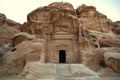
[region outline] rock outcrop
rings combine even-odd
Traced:
[[[119,53],[111,52],[107,52],[105,53],[104,54],[105,62],[107,66],[108,66],[115,71],[115,72],[120,73],[120,51]]]
[[[114,71],[117,73],[120,73],[120,49],[115,47],[111,47],[113,48],[102,48],[103,56],[105,63],[105,65],[109,67]]]
[[[6,18],[6,16],[4,14],[0,13],[0,26],[4,25]]]
[[[105,16],[107,15],[102,14],[99,12],[97,10],[94,6],[87,6],[83,4],[76,9],[74,9],[72,5],[70,3],[64,2],[54,2],[47,6],[37,8],[37,9],[31,12],[27,15],[27,22],[25,22],[22,26],[18,23],[8,19],[6,17],[4,14],[0,14],[0,44],[2,45],[11,42],[12,45],[11,48],[6,51],[5,54],[0,61],[0,74],[4,74],[2,75],[9,74],[18,74],[22,73],[22,76],[29,77],[31,76],[32,78],[37,77],[36,76],[41,78],[43,74],[44,75],[48,77],[51,76],[56,76],[55,68],[56,70],[57,68],[52,63],[67,63],[72,65],[73,63],[82,64],[95,71],[105,70],[107,67],[111,72],[112,70],[119,75],[120,71],[120,31],[119,26],[120,28],[120,21],[114,22]],[[71,69],[71,67],[67,68],[73,76],[81,75],[86,75],[86,72],[81,73],[76,71],[79,70],[80,65],[74,67],[74,65]],[[51,63],[49,66],[49,64],[45,65],[40,63]],[[60,68],[60,65],[56,66]],[[76,70],[75,72],[73,69],[75,68]],[[62,61],[60,56],[62,56]],[[37,71],[40,70],[41,72]],[[47,68],[46,70],[44,69]]]
[[[90,38],[91,39],[98,43],[98,47],[120,47],[120,41],[119,43],[120,39],[117,35],[112,32],[106,33],[99,32],[97,31],[93,31],[89,30],[89,34]]]
[[[73,6],[71,6],[73,5],[67,2],[60,2],[62,3],[58,2],[55,2],[48,5],[48,6],[57,8],[62,9],[70,10],[74,10]]]
[[[79,32],[79,41],[80,49],[79,62],[81,62],[90,68],[96,71],[97,70],[99,70],[101,66],[101,62],[102,60],[104,61],[102,57],[103,53],[102,54],[101,48],[108,47],[108,48],[113,47],[120,47],[120,39],[118,35],[114,34],[115,33],[119,34],[118,33],[118,29],[114,28],[117,30],[113,30],[113,28],[116,24],[118,27],[118,23],[114,23],[105,15],[98,12],[94,6],[88,6],[84,5],[84,4],[80,6],[75,10],[70,3],[60,3],[56,2],[49,5],[50,6],[42,7],[38,8],[30,13],[29,13],[27,17],[28,21],[23,24],[22,31],[27,32],[31,34],[37,35],[40,39],[41,38],[45,39],[45,35],[47,34],[51,34],[52,35],[54,31],[60,31],[60,29],[56,27],[59,26],[64,26],[60,28],[64,31],[72,32],[73,30],[73,33],[78,34]],[[70,27],[72,31],[71,31],[66,27]],[[72,30],[72,26],[76,26],[73,28]],[[46,28],[44,27],[45,25],[46,27]]]
[[[28,41],[26,40],[22,42],[20,43],[22,44],[19,44],[9,51],[3,56],[3,60],[1,64],[0,65],[0,75],[6,75],[19,74],[21,73],[27,63],[31,62],[40,61],[38,62],[43,63],[44,61],[44,53],[43,44],[43,40],[36,39],[34,40]]]
[[[114,26],[112,26],[112,30],[115,34],[120,35],[120,21],[116,21],[115,23],[114,21]]]
[[[27,33],[23,32],[20,32],[16,34],[13,36],[12,35],[11,41],[12,39],[12,44],[14,47],[22,42],[26,40],[34,40],[35,39],[35,35],[31,35]]]
[[[78,27],[77,23],[78,21],[77,16],[76,18],[76,13],[71,4],[65,3],[53,3],[48,6],[38,8],[30,13],[28,14],[27,18],[28,22],[26,22],[23,24],[22,31],[24,32],[28,32],[28,33],[37,35],[37,37],[42,38],[46,37],[45,36],[45,34],[51,34],[53,33],[51,32],[60,31],[60,28],[62,27],[64,31],[69,31],[67,28],[66,30],[64,26],[69,26],[70,29],[71,27],[71,32],[75,33],[76,31],[77,30],[73,27]],[[56,5],[60,5],[63,4],[65,5],[62,7]],[[60,26],[60,27],[56,27],[56,26]],[[45,25],[46,27],[46,28],[44,27]]]
[[[12,36],[17,33],[21,31],[19,30],[21,25],[18,23],[8,19],[6,17],[4,14],[0,13],[0,46],[2,46],[10,42]]]
[[[84,5],[79,6],[76,10],[76,12],[81,21],[81,23],[84,27],[86,29],[98,31],[103,32],[107,32],[111,31],[112,24],[110,23],[113,23],[110,19],[106,18],[108,17],[104,15],[97,11],[95,7],[91,6],[87,6],[83,4]]]

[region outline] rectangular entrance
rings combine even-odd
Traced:
[[[59,63],[66,63],[66,51],[64,50],[59,50]]]

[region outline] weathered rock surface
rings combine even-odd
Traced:
[[[64,80],[64,78],[69,80],[70,79],[80,79],[80,77],[89,78],[91,77],[98,78],[98,75],[93,71],[89,69],[85,66],[82,64],[48,64],[50,63],[46,64],[42,64],[37,62],[32,62],[34,63],[30,63],[27,65],[26,66],[22,74],[22,76],[26,77],[28,76],[32,76],[33,78],[42,79],[49,79],[47,78],[52,79],[59,79],[57,80],[62,79]]]
[[[15,34],[19,32],[19,30],[7,27],[3,26],[1,27],[0,28],[0,46],[3,46],[8,43],[11,42],[11,37]]]
[[[62,9],[68,9],[66,10],[70,9],[68,10],[74,10],[73,6],[69,3],[67,2],[60,2],[62,3],[58,2],[55,2],[48,5],[49,6]]]
[[[103,61],[101,48],[108,47],[120,47],[120,39],[118,35],[114,34],[115,33],[113,30],[113,26],[115,26],[115,24],[114,22],[107,18],[107,16],[98,12],[94,6],[89,6],[83,5],[79,6],[76,10],[71,6],[73,5],[66,3],[62,3],[56,2],[51,4],[49,6],[38,8],[30,13],[29,13],[27,17],[28,21],[23,24],[22,31],[37,35],[39,38],[43,38],[45,39],[46,34],[53,36],[55,36],[52,34],[56,34],[55,32],[63,31],[64,32],[71,32],[67,34],[71,34],[74,33],[80,35],[78,36],[77,36],[79,40],[79,45],[80,52],[78,59],[77,63],[79,63],[79,62],[84,64],[93,70],[99,70],[101,66],[100,63],[102,59]],[[52,37],[49,36],[50,40],[54,37]],[[116,23],[117,26],[119,24],[117,23]],[[77,51],[77,47],[75,47],[76,49]],[[119,29],[114,28],[117,30]],[[74,28],[72,27],[73,25],[74,27]],[[57,35],[59,35],[58,32]],[[73,45],[71,44],[70,44],[71,46]],[[55,44],[50,44],[53,45]],[[64,36],[63,34],[62,36]],[[58,27],[59,26],[61,27]],[[67,28],[68,27],[70,28]],[[47,57],[48,59],[48,56]]]
[[[84,47],[81,49],[81,53],[82,63],[89,67],[91,69],[95,71],[101,70],[100,69],[100,67],[103,67],[107,65],[104,63],[103,62],[104,62],[103,54],[107,54],[105,52],[109,50],[110,50],[112,51],[110,52],[116,53],[116,49],[120,50],[120,38],[113,33],[112,32],[106,33],[96,31],[92,30],[86,30],[88,31],[83,33],[87,35],[85,36],[84,40],[86,41],[87,44],[85,45],[89,47]],[[108,50],[103,50],[103,48],[107,49]],[[111,50],[111,48],[113,48],[114,46],[114,49]],[[107,63],[108,60],[105,61]],[[118,52],[117,52],[118,54],[120,53]],[[101,63],[102,60],[102,64]],[[117,66],[116,67],[117,69]]]
[[[113,69],[115,72],[120,73],[120,51],[119,53],[111,52],[106,52],[105,54],[104,52],[104,57],[106,65]]]
[[[120,74],[120,48],[116,48],[115,47],[111,48],[104,48],[102,49],[103,53],[103,57],[105,61],[105,64],[109,67],[116,72]]]
[[[94,40],[95,43],[96,41],[99,45],[99,47],[120,47],[120,38],[112,32],[106,33],[104,33],[96,31],[89,30],[89,33],[90,39]]]
[[[53,32],[57,32],[61,30],[62,29],[64,31],[75,33],[76,33],[76,31],[77,29],[73,27],[78,27],[77,23],[78,19],[77,20],[75,9],[74,11],[71,4],[65,3],[53,3],[48,6],[38,8],[30,13],[28,14],[27,18],[28,22],[25,22],[22,27],[22,31],[24,32],[28,32],[28,33],[37,35],[37,37],[41,38],[45,38],[45,35],[48,34],[52,34]],[[58,5],[62,5],[60,4],[65,4],[66,7],[69,7],[69,4],[70,6],[70,9],[66,9],[65,7],[62,7],[62,8],[58,6],[58,8],[55,7]],[[68,28],[71,28],[71,31],[70,29],[66,29]],[[46,29],[45,27],[46,25]],[[57,27],[58,26],[60,27]],[[66,28],[65,27],[66,25]]]
[[[102,32],[107,32],[111,31],[112,24],[113,22],[107,18],[108,17],[102,14],[97,11],[96,12],[96,8],[92,6],[80,5],[82,6],[79,6],[76,10],[78,17],[80,17],[81,23],[84,27],[85,29],[94,30]]]
[[[0,26],[4,25],[6,18],[6,16],[4,14],[0,13]]]
[[[20,32],[18,33],[13,36],[12,37],[11,39],[13,43],[11,44],[14,46],[15,46],[26,40],[31,40],[35,39],[35,35],[31,35],[25,32]]]
[[[83,65],[81,68],[81,63],[93,70],[98,72],[101,68],[101,67],[105,68],[103,70],[107,67],[118,73],[120,72],[120,62],[119,58],[120,52],[119,53],[120,48],[120,44],[119,27],[120,26],[119,22],[115,22],[115,23],[109,19],[105,15],[98,12],[94,6],[89,6],[83,5],[79,6],[76,10],[73,7],[70,3],[58,2],[54,2],[56,3],[52,3],[49,5],[44,7],[40,7],[33,11],[28,14],[27,18],[27,22],[26,22],[21,26],[20,24],[13,21],[7,19],[4,14],[0,14],[0,36],[0,42],[1,44],[10,42],[11,39],[12,43],[12,49],[7,52],[0,61],[0,74],[13,74],[22,73],[23,76],[34,79],[36,77],[49,77],[58,75],[61,76],[65,76],[65,74],[67,74],[66,76],[78,77],[79,76],[86,76],[88,75],[86,71],[84,72],[85,67]],[[76,63],[80,65],[78,65],[70,65],[70,66],[63,64],[57,65],[59,64],[40,64],[45,62],[54,63],[61,63],[60,58],[61,52],[63,53],[62,58],[64,55],[64,62],[67,63],[71,63],[69,64]],[[21,30],[22,32],[15,34]],[[61,73],[57,73],[58,70]],[[91,73],[90,71],[90,75],[92,75]],[[110,49],[113,48],[114,46],[114,49]]]
[[[43,41],[41,40],[39,40],[35,39],[37,40],[28,41],[24,41],[16,46],[11,50],[4,55],[3,58],[2,64],[0,64],[0,75],[8,75],[21,73],[25,65],[26,64],[30,62],[38,61],[42,63],[43,61],[44,63],[44,56],[43,45]]]
[[[4,46],[2,45],[6,44],[10,42],[12,36],[18,32],[21,32],[19,31],[20,25],[20,24],[11,20],[7,19],[5,15],[1,13],[0,14],[0,46]]]
[[[5,26],[8,27],[14,28],[20,30],[21,24],[12,20],[8,19],[6,19],[5,22]]]
[[[116,21],[115,23],[114,21],[114,26],[112,26],[112,30],[115,34],[120,35],[120,21]]]
[[[102,57],[99,49],[94,49],[96,48],[92,49],[94,48],[88,48],[85,50],[81,50],[81,55],[82,53],[81,57],[82,55],[81,59],[82,57],[82,64],[83,64],[93,70],[96,71],[100,70],[100,63],[99,65],[101,58],[102,60]]]

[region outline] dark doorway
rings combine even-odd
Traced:
[[[59,50],[59,63],[66,63],[66,54],[65,50]]]

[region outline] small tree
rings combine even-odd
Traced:
[[[3,47],[0,47],[0,57],[3,57],[4,53],[5,52]]]

